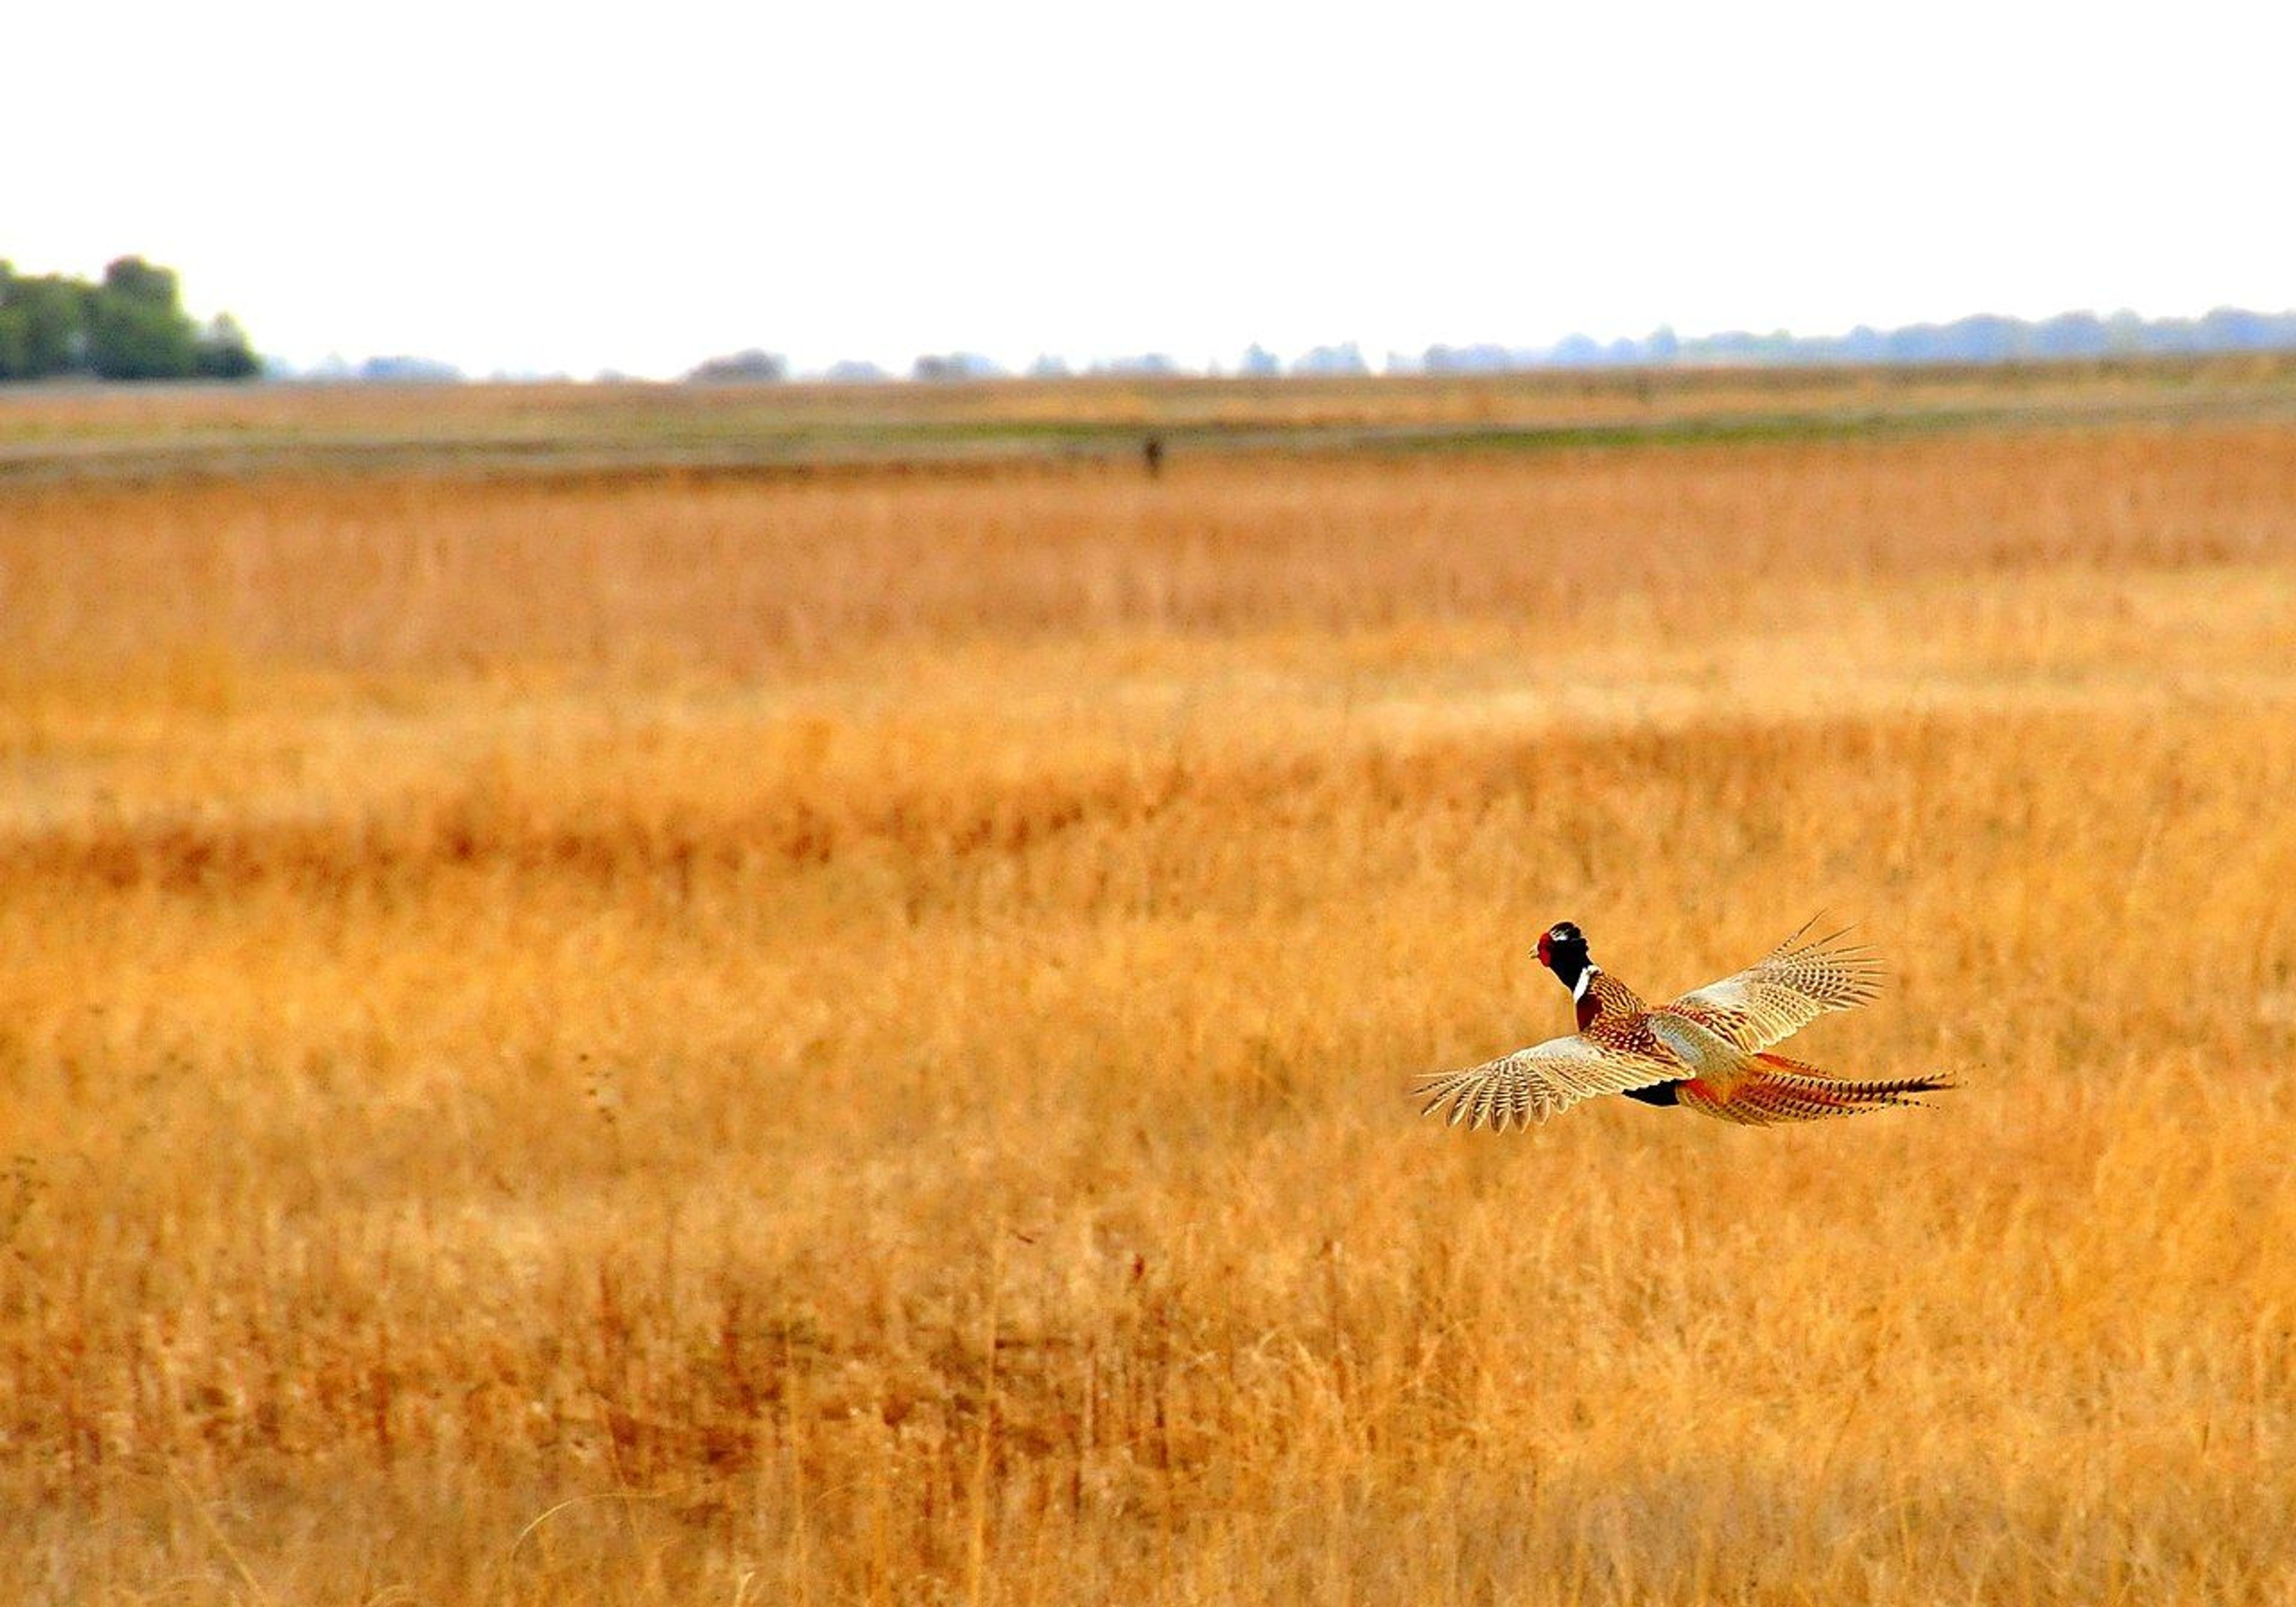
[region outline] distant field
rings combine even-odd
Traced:
[[[2278,1603],[2296,1595],[2296,377],[2262,367],[1989,375],[1711,375],[1414,386],[51,393],[0,406],[0,1597],[52,1603]],[[1819,907],[1857,919],[1893,969],[1878,1006],[1815,1027],[1794,1049],[1847,1075],[1962,1074],[1932,1109],[1766,1133],[1607,1101],[1503,1140],[1418,1120],[1410,1079],[1564,1029],[1569,1002],[1527,954],[1540,926],[1578,919],[1605,963],[1651,994],[1734,970]],[[1041,450],[937,465],[900,431],[1021,430],[1118,443],[1068,472]],[[689,471],[771,429],[816,430],[813,476]],[[512,439],[570,472],[512,473],[474,443]],[[1145,427],[1181,443],[1153,481],[1136,462]],[[1817,416],[1884,421],[1837,430],[1703,426]],[[1397,450],[1456,427],[1475,451]]]
[[[176,480],[301,472],[518,477],[696,471],[783,471],[830,466],[1134,461],[1152,431],[1176,455],[1353,450],[1515,449],[1724,439],[1848,437],[2013,425],[2247,420],[2296,423],[2296,356],[1995,367],[1548,372],[1472,378],[1182,381],[1137,378],[921,385],[701,387],[653,384],[488,386],[0,387],[0,482]]]

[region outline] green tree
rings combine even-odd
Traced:
[[[196,372],[203,378],[234,380],[254,377],[261,372],[260,362],[254,354],[242,327],[228,314],[219,315],[209,324],[196,341]]]
[[[107,265],[102,291],[108,295],[175,313],[181,313],[178,278],[172,270],[148,263],[138,256],[119,258]]]
[[[195,326],[179,311],[99,292],[89,330],[89,356],[94,371],[100,378],[118,380],[188,378],[197,372],[198,356]]]
[[[83,365],[86,356],[88,308],[92,288],[82,282],[54,275],[19,276],[11,269],[0,275],[0,378],[19,379],[37,378],[70,372]]]
[[[95,291],[89,326],[89,354],[93,369],[102,378],[127,380],[186,378],[199,373],[198,330],[182,309],[176,274],[132,256],[108,264],[102,285]]]
[[[12,264],[0,259],[0,381],[24,377],[23,369],[29,359],[21,321],[10,311],[10,294],[15,280]]]

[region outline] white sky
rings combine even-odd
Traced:
[[[2173,7],[1577,3],[1555,6],[1170,0],[718,5],[676,0],[619,7],[410,0],[340,7],[303,0],[115,0],[101,8],[33,5],[9,18],[0,116],[0,253],[23,270],[94,274],[128,250],[179,268],[193,311],[238,313],[260,348],[296,360],[414,352],[469,369],[676,374],[708,356],[759,344],[809,367],[853,356],[903,371],[920,350],[976,349],[1017,365],[1046,350],[1081,359],[1161,350],[1191,363],[1357,339],[1375,363],[1389,348],[1742,327],[1820,332],[1971,314],[2296,307],[2295,6],[2191,1]]]

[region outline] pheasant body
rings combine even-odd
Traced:
[[[1567,921],[1541,934],[1538,957],[1572,992],[1578,1032],[1470,1069],[1424,1078],[1419,1088],[1427,1114],[1448,1106],[1451,1122],[1504,1128],[1543,1120],[1584,1098],[1613,1092],[1652,1105],[1684,1107],[1717,1119],[1759,1127],[1919,1103],[1916,1095],[1953,1086],[1948,1077],[1923,1077],[1882,1081],[1849,1081],[1771,1052],[1775,1045],[1823,1014],[1869,1003],[1878,991],[1879,966],[1866,949],[1837,946],[1839,936],[1806,941],[1807,924],[1753,966],[1654,1008],[1591,961],[1582,932]]]

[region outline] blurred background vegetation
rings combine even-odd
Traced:
[[[131,255],[109,263],[101,283],[62,275],[19,275],[9,263],[0,260],[0,381],[77,376],[119,380],[248,379],[260,373],[260,365],[237,320],[224,313],[201,327],[182,307],[176,274]]]

